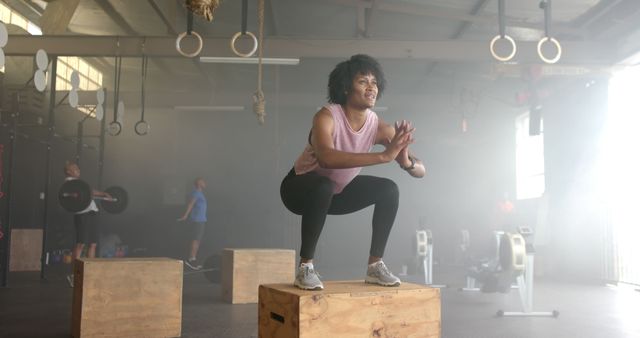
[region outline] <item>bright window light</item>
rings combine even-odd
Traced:
[[[518,200],[525,199],[538,198],[544,193],[545,189],[544,156],[544,151],[543,126],[541,121],[541,135],[529,136],[529,126],[530,114],[528,112],[517,117],[515,122],[516,132],[516,197]]]
[[[102,88],[102,73],[98,70],[87,63],[87,62],[80,58],[71,56],[67,57],[62,56],[58,58],[57,78],[56,85],[57,90],[71,90],[71,85],[70,81],[71,75],[74,70],[78,71],[80,78],[80,85],[78,89],[82,91],[93,91]]]
[[[79,90],[92,91],[102,88],[102,81],[103,73],[90,65],[82,59],[77,57],[58,57],[56,90],[71,90],[70,78],[73,70],[77,70],[80,76],[80,83]],[[23,16],[9,8],[6,4],[0,2],[0,20],[5,23],[15,25],[25,29],[30,35],[42,35],[42,31],[39,26],[28,20]],[[80,105],[77,109],[87,114],[95,115],[92,112],[95,105]],[[4,72],[4,66],[0,71]]]
[[[21,27],[32,35],[42,35],[42,32],[40,28],[32,22],[28,21],[25,17],[14,11],[4,3],[0,3],[0,21],[6,24],[9,24]],[[0,72],[4,72],[5,69],[4,66],[0,68]]]
[[[22,28],[28,32],[32,35],[42,35],[41,29],[35,24],[26,19],[25,17],[9,8],[6,4],[0,3],[0,20],[6,24],[10,24],[18,26]]]
[[[70,56],[66,57],[62,56],[58,57],[56,90],[71,90],[71,75],[74,70],[78,71],[80,78],[79,91],[94,91],[102,88],[102,73],[82,59],[77,57]],[[94,108],[97,106],[84,104],[85,105],[79,105],[76,109],[95,118]]]
[[[609,97],[607,118],[598,160],[599,185],[600,193],[607,206],[609,219],[612,226],[615,255],[615,270],[620,282],[640,284],[640,247],[637,242],[640,237],[640,215],[638,211],[640,203],[640,157],[638,153],[640,146],[640,135],[637,130],[640,125],[640,116],[638,108],[640,104],[640,97],[637,90],[640,86],[640,67],[636,66],[617,73],[611,79],[609,85]]]

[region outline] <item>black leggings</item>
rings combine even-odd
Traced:
[[[398,187],[392,180],[373,176],[360,175],[356,177],[338,194],[333,193],[333,182],[328,178],[312,172],[297,176],[292,169],[282,182],[280,190],[282,200],[284,204],[291,212],[302,216],[301,236],[302,240],[300,255],[303,259],[313,259],[319,237],[324,225],[327,214],[336,215],[348,214],[362,209],[375,204],[372,224],[372,235],[370,251],[370,255],[376,257],[382,257],[398,209],[399,193]]]

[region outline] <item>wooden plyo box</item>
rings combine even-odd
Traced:
[[[262,284],[279,283],[286,283],[293,284],[295,276],[295,251],[282,249],[233,249],[229,248],[223,250],[221,266],[221,286],[222,298],[226,301],[233,304],[248,303],[258,303],[258,286]]]
[[[260,285],[259,298],[258,338],[316,338],[397,337],[432,338],[441,337],[441,313],[440,290],[416,284],[404,283],[398,287],[388,287],[366,284],[362,281],[324,282],[324,291],[303,291],[289,284]]]
[[[112,259],[79,259],[74,264],[74,284],[72,310],[72,323],[71,332],[73,337],[179,337],[181,333],[182,304],[183,268],[182,261],[165,258],[116,258]]]
[[[40,229],[12,229],[11,236],[10,262],[9,266],[11,271],[39,271],[41,268],[41,259],[42,249],[43,231]]]

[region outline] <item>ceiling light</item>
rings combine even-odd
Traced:
[[[220,63],[243,64],[257,64],[259,59],[256,57],[216,57],[200,56],[200,62],[205,63]],[[262,58],[262,64],[279,65],[299,65],[300,59],[298,58]]]
[[[241,111],[245,110],[245,106],[174,106],[174,110],[179,111],[187,111],[206,112],[210,112],[221,111],[226,112],[237,111]]]

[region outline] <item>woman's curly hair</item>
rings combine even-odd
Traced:
[[[328,102],[338,104],[345,104],[347,99],[348,94],[352,88],[352,82],[355,76],[359,74],[372,74],[376,78],[378,90],[377,99],[381,97],[385,88],[386,82],[381,65],[373,57],[363,54],[358,54],[353,56],[348,60],[344,61],[336,65],[329,77],[328,90]]]

